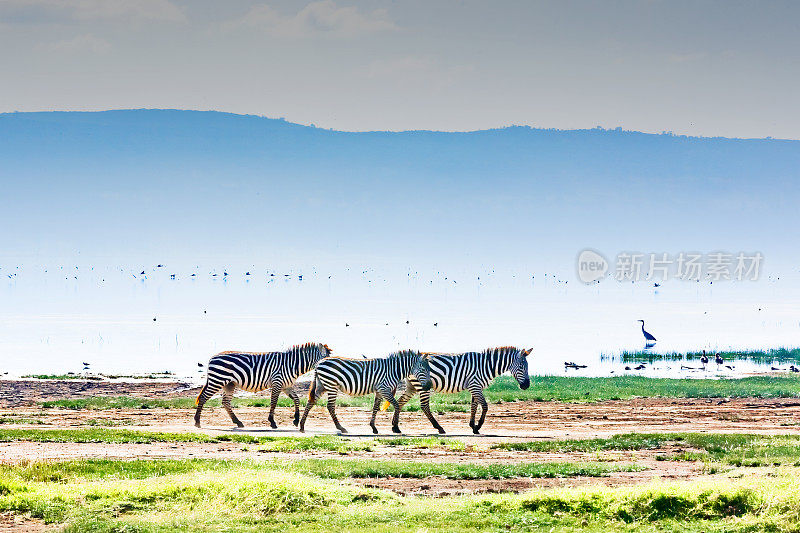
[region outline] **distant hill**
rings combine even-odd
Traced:
[[[427,132],[340,132],[303,126],[280,120],[215,112],[164,110],[126,110],[122,111],[17,113],[0,115],[0,170],[3,204],[0,214],[6,254],[46,254],[78,252],[85,254],[197,254],[256,257],[284,255],[443,261],[483,261],[493,257],[512,262],[572,258],[581,247],[590,246],[606,251],[759,250],[789,264],[799,264],[797,212],[800,195],[800,140],[701,138],[610,130],[549,130],[518,127],[463,133]]]

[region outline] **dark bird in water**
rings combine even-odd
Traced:
[[[659,283],[654,283],[654,287],[657,288],[661,286]]]
[[[709,361],[708,356],[707,358],[706,352],[707,351],[703,350],[703,355],[701,356],[700,361],[702,364],[704,369]]]
[[[140,272],[140,275],[145,275],[145,271],[144,270]]]
[[[726,368],[730,370],[734,370],[734,367],[730,365],[724,365],[725,367]]]
[[[348,322],[347,324],[346,322],[345,327],[349,327],[350,326]]]
[[[644,364],[640,364],[633,369],[636,370],[641,370],[645,368],[645,366]]]
[[[564,362],[565,369],[566,368],[578,369],[587,368],[587,365],[580,365],[573,362]]]
[[[800,369],[794,366],[795,365],[790,365],[789,370],[790,368],[790,371],[795,373],[800,372]]]
[[[722,356],[718,353],[716,353],[715,356],[715,361],[718,366],[723,364],[724,362],[724,360]]]
[[[656,342],[656,338],[651,334],[644,329],[644,320],[639,320],[640,323],[641,321],[642,327],[641,325],[643,336],[645,337],[647,344],[655,343]]]
[[[198,361],[197,366],[202,368],[204,366],[203,363],[199,363]]]
[[[84,364],[82,365],[86,367],[90,366],[90,363],[85,362],[81,363]]]
[[[434,325],[434,327],[438,327],[438,322],[436,322],[432,325]]]
[[[154,317],[153,320],[154,322],[157,321],[156,317]]]
[[[407,319],[405,323],[408,324],[411,322],[408,320]]]

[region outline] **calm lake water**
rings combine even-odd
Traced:
[[[580,283],[573,272],[554,273],[488,268],[444,272],[393,265],[330,264],[325,266],[213,265],[156,265],[44,264],[30,262],[0,265],[0,371],[10,374],[81,372],[86,361],[93,372],[122,373],[169,371],[199,380],[198,364],[219,351],[233,349],[259,351],[280,349],[306,341],[326,341],[339,356],[380,356],[401,348],[454,352],[508,344],[535,348],[530,363],[531,374],[617,375],[636,365],[614,359],[616,354],[645,347],[638,319],[646,320],[646,329],[658,338],[654,353],[800,346],[800,281],[797,274],[766,276],[756,282],[666,282],[656,289],[651,282],[622,283],[609,279],[589,287]],[[738,360],[733,371],[710,364],[707,371],[681,370],[681,361],[662,361],[630,373],[652,376],[702,376],[737,375],[767,369],[771,366]],[[565,360],[587,365],[587,369],[565,372]]]

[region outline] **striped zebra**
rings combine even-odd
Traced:
[[[195,426],[200,428],[200,417],[204,404],[215,394],[222,389],[222,404],[234,423],[239,427],[244,426],[231,409],[231,400],[237,387],[249,392],[257,392],[267,388],[271,388],[271,405],[268,419],[272,428],[278,428],[273,416],[279,397],[282,391],[293,400],[295,411],[293,423],[297,426],[300,415],[300,400],[293,386],[297,378],[313,369],[319,361],[329,356],[332,350],[326,344],[314,343],[308,343],[295,346],[283,352],[271,352],[259,353],[228,351],[219,353],[211,358],[207,367],[207,381],[196,400]]]
[[[509,371],[524,391],[530,387],[527,358],[533,349],[524,350],[512,347],[489,348],[482,352],[469,352],[461,354],[428,354],[430,370],[431,387],[427,391],[411,377],[406,380],[406,390],[398,402],[401,409],[417,392],[420,392],[421,408],[440,435],[446,433],[430,411],[430,399],[431,391],[453,393],[468,390],[472,396],[470,426],[477,435],[484,422],[488,407],[483,391],[494,378]],[[475,420],[478,405],[482,406],[482,413],[477,424]]]
[[[382,398],[395,407],[392,423],[392,431],[400,434],[399,423],[400,408],[394,392],[399,384],[406,379],[413,378],[423,391],[427,391],[431,386],[427,356],[416,351],[406,350],[392,354],[386,358],[358,360],[335,357],[323,360],[317,366],[314,379],[309,392],[309,400],[298,428],[303,432],[307,416],[318,399],[324,394],[328,393],[327,404],[328,410],[338,431],[345,434],[347,430],[340,424],[335,411],[337,393],[341,392],[350,396],[360,396],[375,393],[375,400],[370,423],[373,433],[378,433],[375,422]]]

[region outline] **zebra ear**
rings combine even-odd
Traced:
[[[532,352],[533,348],[531,348],[527,350],[523,350],[522,353],[523,357],[525,357],[529,356]]]

